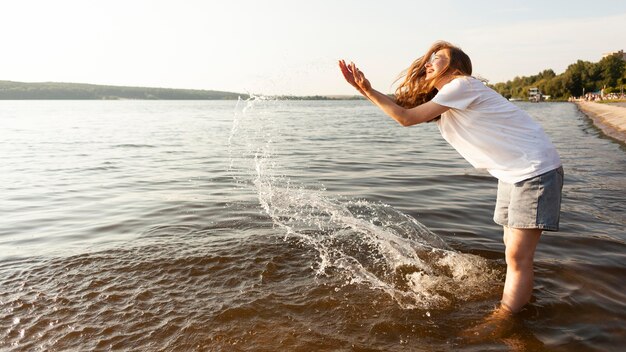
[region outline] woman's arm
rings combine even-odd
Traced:
[[[430,101],[413,108],[409,109],[402,107],[395,103],[392,99],[370,87],[370,89],[365,92],[368,98],[384,112],[404,127],[430,121],[449,109],[450,108]]]
[[[342,59],[339,64],[345,79],[361,93],[376,105],[384,112],[403,126],[409,126],[429,121],[435,118],[450,108],[440,105],[430,101],[413,108],[409,109],[400,106],[392,99],[388,96],[377,91],[371,87],[371,85],[362,72],[352,63],[348,66]]]

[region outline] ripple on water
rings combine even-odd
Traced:
[[[618,350],[624,343],[624,213],[624,148],[606,139],[570,104],[519,104],[540,120],[560,151],[566,168],[561,233],[544,235],[538,251],[535,298],[510,339],[471,347],[455,341],[458,331],[476,322],[498,302],[504,269],[501,229],[490,222],[495,196],[495,181],[472,169],[442,140],[433,124],[413,129],[400,129],[365,102],[271,102],[247,105],[243,114],[229,102],[8,102],[2,106],[16,113],[3,115],[3,172],[0,237],[0,310],[0,350],[91,350],[98,349],[173,350],[253,350],[263,345],[267,350],[506,350],[544,350],[541,340],[553,350]],[[426,240],[436,232],[453,251],[446,252]]]
[[[382,338],[385,334],[384,324],[393,324],[394,314],[411,315],[388,299],[388,294],[382,290],[368,288],[369,284],[353,281],[338,268],[330,268],[324,276],[315,271],[320,254],[299,237],[273,237],[274,230],[270,227],[262,234],[259,229],[232,229],[222,223],[212,228],[176,226],[169,228],[165,226],[155,227],[143,235],[156,240],[151,244],[67,257],[26,262],[0,272],[0,285],[14,288],[0,293],[0,300],[7,318],[0,322],[0,347],[10,350],[41,349],[61,350],[66,349],[191,348],[199,345],[214,348],[226,348],[238,343],[254,346],[338,348],[342,346],[367,345],[371,333]],[[421,325],[409,324],[398,331],[402,335],[412,330],[425,334]]]

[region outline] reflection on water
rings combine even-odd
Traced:
[[[0,149],[4,155],[0,231],[0,310],[0,350],[98,350],[103,349],[260,350],[618,350],[624,343],[624,216],[626,149],[600,134],[571,104],[523,104],[523,108],[540,120],[560,150],[566,171],[561,232],[543,236],[536,258],[536,286],[532,301],[506,337],[471,344],[459,336],[497,306],[505,273],[500,230],[491,220],[496,183],[485,173],[471,169],[441,138],[432,124],[403,129],[364,102],[280,102],[258,99],[237,102],[5,102],[0,105]]]

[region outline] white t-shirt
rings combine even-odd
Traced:
[[[476,168],[485,169],[496,178],[507,183],[515,183],[544,173],[561,166],[560,158],[554,146],[539,124],[532,119],[528,114],[477,79],[470,77],[458,77],[444,86],[431,101],[450,108],[448,111],[444,112],[437,124],[444,139],[450,144],[471,164]]]

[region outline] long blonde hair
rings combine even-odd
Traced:
[[[397,88],[395,94],[395,99],[397,104],[406,108],[411,108],[422,104],[432,99],[437,93],[435,86],[438,80],[445,76],[450,74],[458,76],[470,76],[472,72],[472,66],[470,58],[459,48],[445,41],[436,41],[425,54],[414,61],[409,68],[402,72],[398,80],[404,77],[404,81]],[[433,54],[445,49],[448,58],[447,63],[443,70],[434,77],[426,80],[426,65]]]

